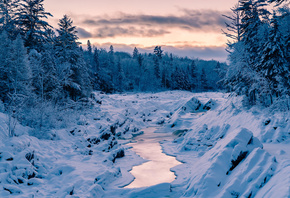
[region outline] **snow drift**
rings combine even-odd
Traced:
[[[183,196],[186,197],[243,197],[254,197],[257,192],[273,175],[277,165],[275,158],[262,149],[262,145],[258,139],[254,137],[252,133],[246,129],[242,129],[239,131],[234,131],[221,140],[209,151],[202,156],[191,169],[193,173],[190,177],[189,184]]]

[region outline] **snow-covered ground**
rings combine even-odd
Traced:
[[[99,93],[94,94],[97,102],[95,107],[83,113],[75,123],[71,123],[70,128],[48,132],[51,139],[39,139],[32,136],[29,127],[16,126],[18,137],[7,138],[7,116],[0,113],[0,197],[14,196],[31,197],[179,197],[290,197],[290,112],[274,112],[267,109],[254,108],[246,110],[242,105],[241,98],[222,93],[193,93],[181,91],[168,91],[159,93],[135,93],[106,95]],[[138,188],[123,188],[135,179],[129,171],[135,166],[142,164],[147,161],[135,153],[129,144],[134,142],[133,137],[142,134],[141,129],[158,126],[157,133],[173,133],[177,138],[173,141],[162,141],[161,144],[164,152],[169,155],[174,156],[182,163],[170,169],[178,176],[172,183],[163,183],[148,187]]]

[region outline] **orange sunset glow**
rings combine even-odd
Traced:
[[[86,0],[80,5],[78,1],[72,0],[66,0],[60,1],[50,0],[45,2],[47,11],[51,12],[54,16],[54,20],[50,19],[51,24],[57,24],[58,18],[62,18],[63,14],[68,14],[73,20],[78,29],[79,40],[84,44],[89,40],[97,47],[108,48],[111,44],[115,46],[117,50],[122,50],[130,52],[135,46],[147,51],[157,45],[163,46],[165,50],[177,54],[181,53],[186,56],[193,57],[199,57],[207,59],[214,59],[225,60],[226,54],[224,50],[227,39],[222,33],[221,29],[224,28],[224,24],[225,18],[221,15],[229,13],[229,8],[235,5],[236,1],[232,0],[215,1],[211,0],[206,0],[201,2],[196,0],[187,0],[177,1],[173,0],[167,1],[136,1],[130,0],[120,1],[116,0],[106,1],[102,1]],[[213,55],[208,54],[209,49]],[[200,52],[206,48],[206,52]]]

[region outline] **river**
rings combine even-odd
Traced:
[[[153,127],[152,127],[141,130],[145,133],[144,134],[137,136],[133,138],[136,142],[127,144],[132,147],[132,150],[142,157],[148,161],[138,166],[134,166],[130,172],[135,178],[134,181],[124,188],[133,188],[146,187],[162,183],[170,183],[175,180],[176,175],[169,169],[175,166],[181,164],[175,157],[169,156],[162,152],[162,148],[159,142],[165,140],[172,141],[174,137],[171,133],[153,133],[157,130]]]

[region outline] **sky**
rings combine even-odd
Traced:
[[[114,46],[115,51],[126,51],[131,53],[134,47],[138,48],[140,52],[152,52],[155,46],[160,45],[166,51],[181,56],[187,56],[191,58],[212,59],[222,61],[226,60],[225,44],[227,39],[222,33],[221,29],[224,29],[225,18],[221,14],[231,15],[230,8],[236,4],[238,0],[148,0],[144,1],[136,0],[81,0],[81,4],[79,0],[46,0],[44,2],[46,11],[50,12],[54,17],[48,20],[55,27],[57,27],[57,22],[65,14],[69,15],[72,19],[77,27],[78,35],[81,43],[86,44],[89,39],[92,44],[99,48],[104,48],[108,49],[110,45]]]

